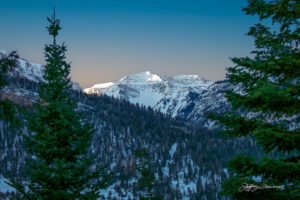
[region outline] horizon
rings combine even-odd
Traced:
[[[73,81],[79,83],[82,88],[90,87],[96,84],[108,82],[115,82],[128,75],[148,71],[152,73],[169,77],[182,74],[191,75],[197,75],[207,80],[225,80],[226,68],[232,65],[229,57],[238,57],[249,56],[254,47],[253,39],[245,35],[248,31],[250,26],[256,22],[255,17],[248,16],[242,12],[242,7],[246,6],[247,0],[242,1],[238,0],[227,2],[215,0],[209,2],[189,0],[188,1],[176,0],[171,2],[166,0],[142,1],[132,0],[124,2],[120,0],[112,1],[79,0],[75,1],[63,0],[46,0],[42,2],[35,0],[29,0],[25,2],[20,0],[7,1],[1,0],[0,17],[7,20],[0,21],[0,26],[4,27],[0,41],[0,49],[7,51],[17,50],[21,58],[33,63],[44,64],[44,57],[43,48],[46,43],[50,43],[51,39],[46,30],[47,22],[46,17],[50,17],[55,5],[57,18],[61,20],[62,29],[57,38],[59,43],[64,41],[67,46],[67,60],[71,62],[71,77]]]

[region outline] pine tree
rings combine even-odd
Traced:
[[[135,151],[135,156],[137,157],[138,161],[137,168],[138,173],[139,171],[140,177],[137,182],[137,184],[138,190],[142,192],[142,197],[140,197],[140,200],[160,200],[163,198],[159,196],[154,194],[153,188],[154,186],[155,176],[153,172],[151,171],[150,167],[150,163],[147,161],[149,158],[148,154],[146,150],[142,148],[139,148],[139,149]]]
[[[47,28],[49,33],[53,38],[53,43],[45,46],[46,65],[44,67],[43,77],[46,82],[42,82],[39,90],[40,102],[35,105],[35,111],[28,118],[28,127],[34,134],[26,142],[26,146],[28,153],[34,158],[28,164],[28,173],[30,177],[29,184],[27,184],[28,190],[22,190],[18,187],[22,197],[26,199],[61,200],[86,199],[97,199],[99,196],[98,190],[106,186],[106,179],[102,175],[102,171],[87,154],[91,143],[91,138],[93,130],[90,124],[83,118],[83,114],[76,110],[77,104],[70,96],[68,92],[71,87],[71,82],[69,77],[70,69],[70,65],[65,60],[66,45],[57,45],[56,38],[60,29],[61,29],[59,20],[55,18],[55,11],[52,18],[47,18],[50,24]]]
[[[234,89],[227,91],[227,98],[234,109],[242,112],[232,112],[210,117],[218,122],[224,129],[223,134],[230,137],[236,137],[249,136],[255,138],[257,143],[261,146],[265,153],[265,157],[257,159],[244,155],[237,156],[228,165],[231,176],[223,185],[223,194],[234,199],[300,199],[300,131],[299,127],[300,101],[300,53],[299,49],[300,35],[299,23],[300,11],[300,0],[250,0],[247,7],[243,9],[248,15],[258,15],[260,22],[251,28],[247,35],[254,37],[256,50],[252,52],[253,57],[233,58],[235,66],[228,68],[227,78],[235,86],[241,88],[242,92],[238,92]],[[248,191],[243,185],[252,187],[252,191]],[[268,186],[278,186],[281,188],[265,188]],[[272,25],[267,26],[270,22],[272,20]]]

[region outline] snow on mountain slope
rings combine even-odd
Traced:
[[[173,117],[178,117],[189,120],[191,122],[197,123],[207,127],[211,127],[211,123],[205,118],[205,113],[210,112],[223,111],[227,110],[229,106],[222,91],[229,86],[228,82],[224,81],[219,82],[207,81],[197,75],[178,75],[173,77],[169,77],[158,75],[148,71],[137,74],[129,75],[124,77],[115,83],[111,83],[97,84],[90,88],[83,89],[87,93],[105,94],[116,98],[125,99],[135,104],[137,103],[141,105],[148,106],[154,109],[170,115]]]
[[[206,118],[206,113],[211,112],[217,113],[229,110],[230,106],[227,102],[223,91],[229,87],[233,87],[226,81],[221,81],[215,82],[205,80],[197,75],[179,75],[172,77],[168,77],[151,73],[152,72],[147,71],[137,74],[129,75],[124,77],[115,83],[110,82],[106,83],[97,84],[90,88],[85,89],[84,92],[91,94],[105,94],[116,98],[125,99],[132,103],[146,106],[170,115],[173,117],[177,117],[202,126],[210,128],[213,124]],[[43,65],[31,63],[23,59],[18,59],[18,66],[13,71],[8,73],[13,77],[22,77],[37,82],[44,81],[42,76],[43,70]],[[81,90],[80,86],[76,83],[72,82],[72,86],[74,90]],[[0,51],[0,57],[8,54],[4,51]]]
[[[165,113],[170,112],[169,107],[171,102],[165,100],[168,99],[179,101],[183,100],[189,91],[199,91],[208,87],[213,83],[204,80],[195,75],[182,75],[171,78],[154,74],[148,71],[137,74],[135,74],[123,77],[121,80],[116,83],[111,83],[97,84],[90,88],[83,90],[87,93],[91,93],[104,94],[118,98],[122,98],[127,100],[134,104],[137,103],[141,105],[149,106],[158,110]],[[174,117],[176,114],[176,109],[171,113]],[[177,103],[177,107],[181,107],[181,105]]]
[[[3,193],[10,192],[14,192],[16,191],[15,188],[14,188],[6,183],[9,182],[9,181],[0,174],[0,194],[1,192]]]
[[[87,90],[86,93],[91,94],[99,94],[100,90],[101,92],[102,94],[105,90],[106,91],[107,88],[115,84],[112,82],[108,82],[106,83],[96,84]]]
[[[39,64],[31,63],[28,61],[24,59],[19,58],[17,67],[10,72],[8,74],[14,77],[22,77],[32,81],[37,82],[44,81],[43,76],[42,78],[43,70],[43,65]],[[78,83],[72,82],[72,89],[80,91],[81,90],[82,90]],[[0,58],[3,56],[8,54],[6,51],[2,50],[0,52]]]

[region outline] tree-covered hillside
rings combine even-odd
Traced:
[[[133,197],[139,193],[136,183],[137,177],[137,161],[134,152],[139,148],[138,144],[149,152],[149,160],[156,177],[154,188],[155,193],[159,194],[166,199],[181,199],[185,197],[191,199],[220,199],[218,192],[222,183],[227,177],[226,163],[236,154],[245,154],[256,157],[261,156],[258,146],[249,138],[226,140],[214,131],[190,125],[185,122],[171,118],[161,113],[148,108],[133,105],[124,100],[120,100],[105,96],[88,95],[78,91],[69,90],[71,97],[79,101],[77,108],[83,111],[86,118],[90,119],[96,131],[88,154],[95,156],[98,162],[105,165],[110,173],[110,181],[108,189],[100,192],[107,198],[123,199],[137,199]],[[27,128],[23,127],[18,131],[10,129],[9,123],[1,121],[0,147],[1,151],[0,172],[5,177],[13,177],[22,179],[26,182],[27,176],[24,170],[26,155],[22,138],[26,135],[31,135]],[[37,93],[39,87],[38,83],[22,78],[7,76],[7,81],[11,84],[3,92],[9,92],[11,98],[21,96],[26,93],[27,102],[26,107],[28,113],[32,108],[29,102],[38,100]],[[26,112],[20,118],[25,119]],[[3,198],[5,194],[1,194]]]

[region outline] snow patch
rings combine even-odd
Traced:
[[[0,193],[4,193],[5,194],[7,192],[14,192],[12,191],[16,192],[15,188],[12,187],[7,184],[6,182],[10,182],[8,180],[1,175],[0,176]]]
[[[173,159],[173,156],[176,151],[177,147],[177,143],[174,143],[171,148],[169,152],[170,155]]]

